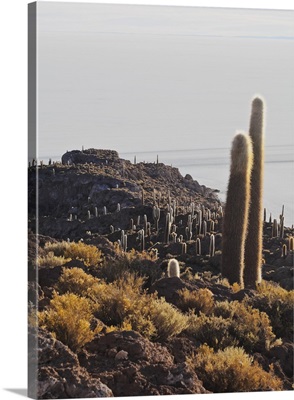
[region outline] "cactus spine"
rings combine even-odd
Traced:
[[[168,277],[180,277],[180,269],[178,261],[175,259],[170,259],[168,263],[167,270]]]
[[[226,203],[223,224],[222,262],[222,275],[232,284],[236,282],[243,286],[244,257],[245,242],[247,231],[247,225],[249,208],[250,190],[250,179],[253,161],[252,144],[249,136],[239,132],[235,137],[232,144],[231,155],[231,164]]]
[[[245,287],[255,287],[255,285],[261,281],[262,251],[263,217],[263,201],[262,197],[263,191],[264,159],[264,107],[263,100],[257,96],[252,103],[249,135],[252,141],[253,151],[253,158],[254,156],[251,178],[250,209],[248,219],[248,230],[250,233],[247,237],[245,247],[245,260],[244,281]]]

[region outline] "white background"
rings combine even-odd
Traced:
[[[26,292],[27,270],[26,260],[27,256],[26,228],[27,210],[27,94],[27,0],[7,0],[1,2],[0,11],[1,46],[0,79],[0,90],[1,106],[0,117],[2,145],[0,160],[1,179],[0,214],[1,250],[1,267],[0,292],[1,297],[0,332],[0,398],[4,400],[15,399],[25,395],[25,390],[27,386],[27,364],[26,310],[27,296]],[[168,0],[164,1],[139,1],[123,1],[101,1],[101,3],[182,5],[259,8],[284,9],[294,9],[294,3],[290,0],[271,1],[267,0],[227,1]],[[283,399],[290,399],[291,392],[273,393],[257,393],[230,395],[209,395],[204,398],[218,398],[253,398],[273,399],[277,396]]]

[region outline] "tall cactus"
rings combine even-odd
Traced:
[[[264,104],[262,99],[258,97],[255,97],[252,103],[249,135],[252,141],[253,151],[253,158],[254,156],[251,178],[250,211],[249,209],[248,224],[248,233],[245,246],[245,258],[244,281],[245,287],[255,287],[261,280],[262,252],[263,217],[263,186],[264,164]]]
[[[243,286],[244,256],[246,233],[247,235],[247,225],[249,208],[250,190],[250,181],[253,159],[252,146],[250,137],[242,133],[238,133],[234,138],[231,151],[231,164],[226,203],[224,215],[223,226],[222,255],[222,273],[223,277],[227,278],[231,284],[236,282]]]

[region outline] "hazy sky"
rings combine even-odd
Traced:
[[[40,157],[60,155],[67,150],[92,147],[116,149],[120,152],[158,150],[228,147],[236,130],[248,130],[251,97],[258,92],[265,97],[267,105],[266,145],[285,144],[293,145],[294,117],[294,11],[282,11],[218,9],[214,8],[133,6],[40,2],[38,6],[38,124]]]

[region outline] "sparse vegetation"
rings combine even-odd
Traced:
[[[276,338],[272,331],[269,318],[267,314],[237,301],[230,302],[216,302],[216,303],[211,313],[207,315],[201,312],[199,316],[192,313],[189,317],[189,324],[187,332],[203,343],[207,344],[215,349],[223,349],[228,346],[232,345],[237,346],[242,346],[248,352],[268,350],[274,342]]]
[[[264,371],[261,366],[245,353],[244,349],[230,346],[222,350],[216,351],[204,344],[198,348],[194,355],[188,359],[188,362],[203,382],[204,386],[209,390],[216,393],[235,392],[264,391],[274,390],[277,391],[282,390],[283,387],[280,379],[274,375],[271,368],[269,372]]]
[[[257,288],[257,294],[253,297],[245,299],[245,303],[254,307],[267,314],[271,324],[274,333],[279,337],[293,340],[293,314],[294,294],[294,290],[288,291],[279,286],[277,283],[262,281]]]
[[[57,339],[70,347],[73,351],[77,351],[86,343],[92,340],[96,332],[100,330],[99,326],[95,332],[91,330],[92,309],[90,301],[73,293],[68,293],[61,295],[55,293],[52,300],[51,300],[49,309],[39,313],[39,326],[46,329],[54,334]]]

